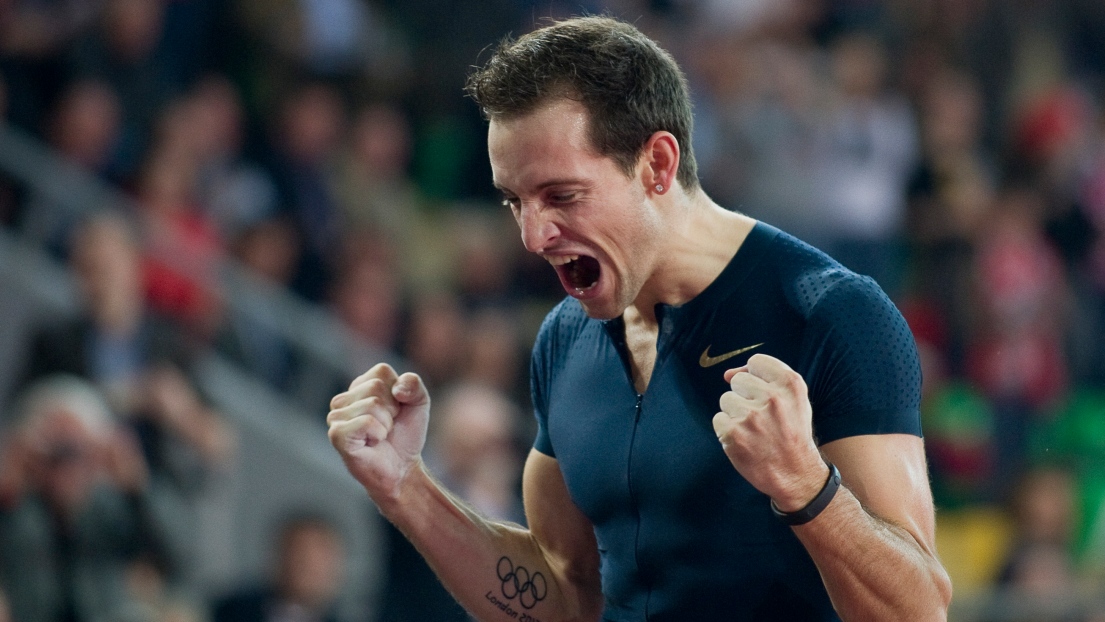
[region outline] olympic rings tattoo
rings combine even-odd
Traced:
[[[531,576],[528,570],[522,566],[515,567],[510,559],[505,556],[500,558],[497,567],[497,574],[502,583],[501,590],[504,597],[508,599],[518,598],[518,602],[526,609],[530,609],[547,596],[547,583],[541,572],[534,572]]]

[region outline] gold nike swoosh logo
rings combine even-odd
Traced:
[[[700,366],[704,368],[713,366],[746,352],[763,345],[763,343],[759,343],[716,356],[712,357],[708,355],[710,345],[705,349],[699,360]]]

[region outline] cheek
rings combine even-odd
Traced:
[[[664,228],[651,214],[644,210],[635,210],[629,212],[622,218],[612,224],[609,230],[611,243],[616,247],[620,248],[623,255],[634,257],[638,257],[649,254],[660,245],[665,234]]]

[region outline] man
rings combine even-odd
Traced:
[[[135,437],[115,419],[97,388],[74,376],[54,375],[37,381],[20,394],[15,418],[0,433],[5,442],[0,447],[0,578],[0,589],[9,595],[12,618],[23,622],[90,621],[120,620],[134,603],[127,589],[127,577],[138,562],[151,562],[162,568],[173,560],[163,521],[152,504],[149,469]]]
[[[148,496],[165,529],[169,579],[174,586],[193,586],[197,536],[199,526],[195,498],[227,467],[235,449],[234,433],[221,414],[208,405],[189,377],[193,349],[181,332],[164,318],[148,311],[144,305],[141,249],[130,225],[118,214],[104,213],[92,216],[74,229],[69,256],[71,269],[76,278],[82,309],[78,316],[51,319],[35,329],[18,387],[25,387],[42,378],[65,373],[93,382],[126,426],[135,433],[151,473]]]
[[[311,512],[291,514],[282,520],[275,538],[275,561],[274,576],[266,583],[259,585],[245,585],[217,601],[213,607],[212,622],[334,622],[338,619],[337,602],[343,587],[346,573],[346,562],[340,529],[327,517]]]
[[[564,21],[504,44],[469,81],[469,91],[489,119],[489,150],[494,179],[519,223],[525,247],[550,261],[570,296],[547,317],[534,350],[531,385],[540,430],[522,476],[528,528],[483,520],[432,480],[421,460],[430,400],[419,378],[377,365],[332,400],[330,440],[382,511],[417,546],[460,602],[481,620],[944,620],[952,588],[935,552],[933,512],[917,412],[920,379],[915,347],[902,318],[876,285],[776,229],[719,207],[698,187],[690,146],[691,114],[685,81],[671,57],[632,27],[603,17]]]

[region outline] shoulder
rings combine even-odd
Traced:
[[[546,315],[538,332],[536,340],[535,350],[554,346],[571,342],[588,327],[597,322],[587,316],[579,302],[572,298],[568,297],[559,303]]]
[[[530,378],[532,398],[537,412],[543,412],[546,405],[547,395],[544,388],[551,384],[553,378],[569,366],[571,359],[570,354],[589,334],[593,338],[597,328],[603,326],[600,321],[589,318],[575,299],[568,297],[552,309],[545,318],[538,332],[532,352],[530,368]]]
[[[771,233],[770,241],[756,270],[758,278],[773,282],[769,288],[780,293],[790,308],[811,325],[826,323],[853,326],[862,331],[869,322],[875,322],[869,328],[889,329],[893,333],[909,332],[897,308],[881,288],[872,278],[855,273],[819,249],[787,233],[766,225],[760,225]]]
[[[885,296],[875,282],[848,269],[824,252],[805,242],[787,233],[780,231],[772,239],[766,261],[770,273],[774,275],[791,306],[802,316],[808,318],[824,310],[824,304],[863,304],[864,300],[882,303]]]
[[[834,277],[832,284],[824,288],[809,310],[808,316],[810,324],[831,327],[837,332],[846,333],[841,336],[857,343],[892,340],[902,347],[913,346],[912,334],[902,314],[874,279],[850,272]]]
[[[541,328],[542,332],[549,330],[577,330],[592,320],[587,315],[578,301],[570,297],[566,297],[561,301],[546,315]]]
[[[811,401],[816,406],[818,438],[823,442],[867,434],[898,433],[915,436],[921,436],[919,414],[921,371],[919,357],[913,336],[903,316],[873,279],[850,273],[825,291],[811,311],[809,318],[806,356],[814,373],[809,381]]]
[[[900,316],[898,309],[873,278],[850,272],[846,272],[840,275],[834,275],[832,284],[825,289],[811,310],[814,315],[861,313],[865,311],[889,314],[893,316]]]

